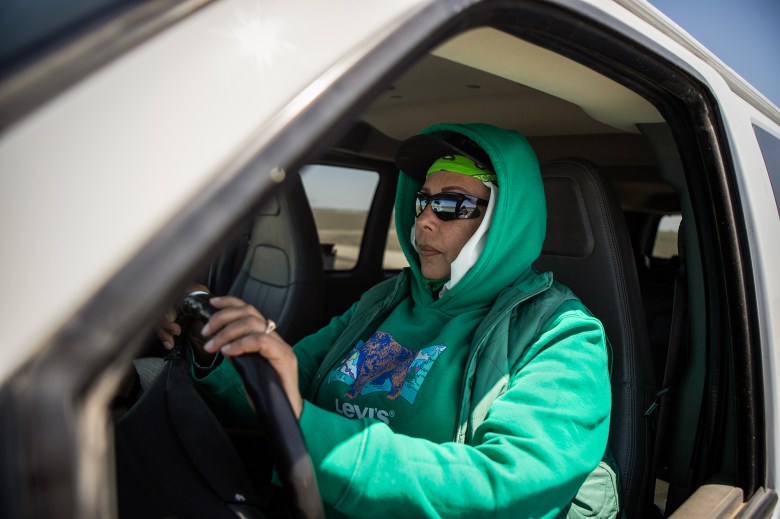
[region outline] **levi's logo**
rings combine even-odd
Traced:
[[[390,418],[394,417],[395,413],[391,410],[389,411],[371,407],[364,407],[346,402],[342,403],[337,399],[335,399],[335,411],[348,418],[361,418],[378,419],[388,425]]]

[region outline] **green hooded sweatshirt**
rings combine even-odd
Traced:
[[[562,516],[614,517],[618,510],[616,474],[602,459],[607,445],[611,399],[606,341],[601,323],[588,312],[571,291],[531,267],[541,251],[546,227],[545,197],[537,159],[523,135],[487,125],[434,125],[423,133],[450,130],[467,136],[490,154],[499,186],[491,200],[493,215],[482,252],[467,273],[438,299],[421,273],[418,256],[410,239],[415,220],[414,198],[422,183],[401,172],[396,199],[396,229],[411,268],[367,291],[344,315],[334,318],[328,326],[295,344],[301,391],[305,399],[300,425],[330,517],[551,517]],[[241,386],[228,362],[223,363],[203,381],[211,392],[236,393]]]

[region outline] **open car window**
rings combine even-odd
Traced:
[[[323,265],[324,270],[350,270],[357,264],[367,218],[378,182],[378,174],[373,171],[324,165],[311,165],[303,168],[301,172],[304,187],[313,212],[322,249]]]

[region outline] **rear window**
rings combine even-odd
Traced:
[[[678,246],[678,239],[679,229],[682,217],[679,215],[664,215],[660,220],[657,229],[652,254],[652,258],[669,259],[679,255]]]
[[[301,172],[301,177],[314,217],[319,237],[325,270],[350,270],[356,266],[368,214],[380,178],[376,171],[317,164],[304,167]]]
[[[390,224],[387,237],[385,251],[383,258],[383,269],[388,270],[399,270],[410,265],[409,264],[401,248],[395,226],[395,214],[393,213]]]
[[[780,140],[776,138],[768,132],[757,126],[753,126],[763,158],[768,172],[774,195],[779,215],[780,213]]]

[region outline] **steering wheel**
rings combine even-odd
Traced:
[[[272,443],[274,460],[276,464],[277,473],[285,489],[289,492],[293,516],[301,519],[324,519],[324,510],[314,474],[311,461],[293,411],[276,373],[266,360],[258,354],[247,354],[230,358],[243,382],[247,394]],[[195,292],[185,297],[180,308],[183,315],[207,322],[217,310],[208,301],[211,296],[203,292]]]

